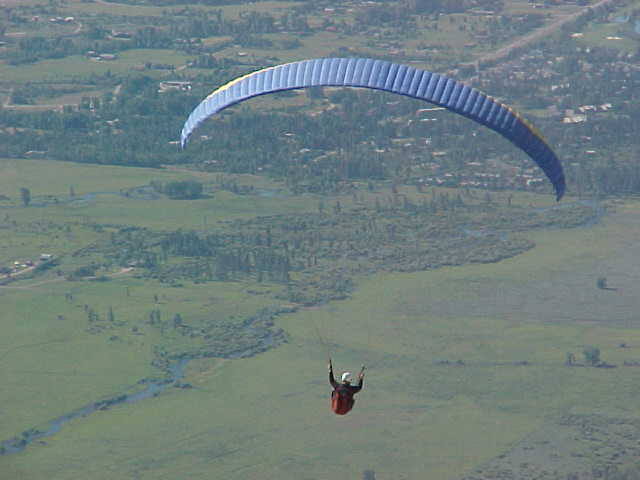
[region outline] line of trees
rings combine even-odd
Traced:
[[[184,180],[182,181],[172,181],[166,182],[152,181],[151,186],[156,192],[164,194],[173,199],[197,199],[202,196],[203,188],[203,183],[193,180]]]
[[[336,91],[326,95],[320,90],[309,93],[313,108],[321,107],[316,116],[310,116],[304,108],[286,107],[278,111],[257,111],[247,105],[218,117],[215,122],[216,134],[211,136],[206,125],[199,129],[186,153],[171,145],[189,112],[211,88],[248,71],[246,67],[219,61],[219,66],[194,81],[194,91],[158,93],[157,81],[147,76],[133,75],[124,79],[118,95],[108,94],[101,98],[84,98],[79,109],[66,108],[63,112],[24,112],[0,109],[0,156],[21,157],[29,150],[46,152],[47,157],[62,160],[107,164],[149,166],[187,162],[208,170],[235,173],[267,174],[284,180],[295,192],[310,191],[322,193],[334,191],[352,180],[389,179],[408,181],[448,173],[447,180],[452,187],[473,170],[466,166],[471,160],[491,158],[520,167],[533,167],[529,160],[492,132],[446,112],[433,113],[433,118],[419,118],[414,114],[425,103],[374,92]],[[634,126],[640,119],[637,109],[638,91],[628,65],[638,54],[623,56],[601,47],[577,51],[578,43],[566,41],[572,46],[543,44],[544,55],[552,59],[557,52],[565,57],[552,67],[563,70],[572,87],[554,97],[548,92],[550,80],[540,81],[533,70],[535,62],[521,65],[527,73],[524,79],[516,79],[500,70],[480,76],[480,85],[488,90],[509,92],[509,98],[539,98],[542,103],[574,108],[583,102],[615,101],[615,115],[589,115],[589,121],[572,127],[560,123],[558,118],[536,119],[536,123],[557,149],[562,158],[580,158],[576,166],[565,162],[570,190],[587,194],[637,193],[640,189],[640,172],[636,167],[638,152]],[[485,187],[491,189],[513,188],[504,175],[483,180]],[[98,86],[114,85],[120,80],[112,75],[92,79]],[[204,63],[216,58],[209,55],[198,57]],[[442,153],[436,160],[429,157],[435,151]],[[210,136],[206,142],[199,142],[197,136]],[[25,85],[20,93],[29,98]],[[589,64],[594,74],[583,71]],[[607,71],[606,79],[595,73]],[[336,107],[325,111],[326,103]],[[245,19],[259,18],[248,14]]]

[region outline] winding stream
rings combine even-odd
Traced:
[[[0,456],[18,453],[24,451],[26,447],[35,442],[42,442],[44,438],[49,437],[59,432],[67,423],[77,419],[86,417],[99,410],[106,410],[116,405],[136,403],[149,398],[154,397],[171,387],[184,387],[178,382],[185,377],[185,368],[191,360],[203,355],[184,355],[167,367],[167,377],[163,379],[143,379],[137,383],[144,386],[141,390],[130,393],[125,393],[91,403],[49,421],[43,429],[37,428],[31,428],[8,440],[0,441]],[[239,358],[250,356],[273,347],[279,343],[278,338],[279,333],[269,329],[261,329],[255,324],[263,318],[264,311],[246,319],[241,323],[241,328],[260,335],[258,349],[255,345],[245,349],[227,353],[223,358]],[[597,223],[604,214],[605,210],[601,203],[596,200],[584,200],[580,201],[536,209],[539,212],[561,208],[568,208],[577,204],[592,207],[593,215],[581,226],[586,227],[592,226]],[[491,235],[507,236],[506,232],[491,229],[475,230],[465,226],[461,226],[461,235],[476,237]],[[266,313],[272,318],[280,313],[288,313],[287,309],[281,309],[276,312]]]
[[[26,447],[35,442],[43,442],[43,438],[49,437],[57,433],[68,423],[77,419],[86,417],[100,410],[106,410],[114,406],[124,404],[132,404],[156,396],[171,387],[184,388],[192,388],[187,384],[181,384],[180,380],[184,378],[186,367],[191,360],[204,357],[214,356],[207,352],[200,352],[193,354],[184,354],[177,358],[164,369],[167,374],[165,378],[159,379],[143,379],[136,383],[144,388],[135,391],[114,396],[91,403],[51,420],[44,426],[29,429],[10,439],[0,442],[0,456],[22,452]],[[267,307],[247,318],[239,325],[242,330],[250,333],[258,339],[251,345],[245,345],[237,349],[219,353],[216,357],[231,359],[243,358],[255,355],[276,346],[284,341],[284,335],[281,329],[272,329],[273,324],[272,320],[280,314],[296,311],[293,307],[283,307],[271,308]]]
[[[142,390],[132,393],[119,395],[89,404],[49,421],[46,427],[42,430],[34,428],[25,431],[20,435],[0,443],[0,456],[22,452],[30,444],[58,433],[67,423],[76,419],[85,417],[99,410],[105,410],[115,405],[135,403],[158,395],[169,387],[173,386],[184,377],[185,367],[192,358],[182,358],[168,368],[169,377],[161,380],[141,380],[138,384],[146,385]]]

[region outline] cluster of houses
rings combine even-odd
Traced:
[[[188,81],[163,81],[159,83],[158,93],[164,93],[170,91],[190,91],[192,88],[192,82]]]
[[[421,176],[415,179],[417,183],[427,186],[481,188],[497,189],[506,188],[531,189],[545,184],[545,180],[536,168],[521,169],[517,167],[504,165],[500,166],[494,164],[490,166],[476,161],[465,163],[467,168],[460,172],[455,173],[444,171],[440,164],[433,162],[428,162],[422,165],[431,171],[431,175]]]
[[[117,59],[117,55],[116,54],[108,53],[99,53],[95,51],[91,50],[86,52],[85,56],[90,59],[94,61],[112,61]]]
[[[5,274],[7,276],[24,272],[25,270],[29,270],[43,263],[53,260],[54,256],[51,254],[45,253],[41,253],[38,260],[15,260],[9,267],[1,269]]]
[[[60,24],[69,23],[71,23],[75,22],[75,17],[71,16],[65,17],[59,16],[55,16],[57,17],[52,17],[48,19],[49,23]],[[30,18],[32,22],[38,22],[42,19],[38,16],[34,16]]]
[[[94,50],[90,50],[85,53],[86,57],[94,61],[114,61],[119,57],[114,53],[100,53]],[[110,39],[123,40],[127,40],[132,38],[132,34],[127,32],[121,31],[112,30],[108,38]]]
[[[565,110],[562,122],[571,124],[582,123],[587,121],[587,112],[605,112],[609,111],[612,107],[612,103],[606,103],[598,106],[592,105],[586,105],[578,107],[578,113],[573,109],[569,109]]]

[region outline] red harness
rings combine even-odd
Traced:
[[[348,392],[341,392],[334,390],[331,396],[331,407],[333,412],[338,415],[345,415],[353,408],[355,401],[352,394]]]

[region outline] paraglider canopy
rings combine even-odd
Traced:
[[[230,106],[256,96],[287,90],[323,86],[340,86],[370,88],[403,95],[433,103],[471,119],[499,133],[529,155],[544,172],[554,187],[557,201],[564,195],[566,186],[564,173],[559,160],[540,132],[512,108],[473,88],[446,76],[416,68],[386,61],[362,58],[321,58],[290,63],[267,68],[240,77],[215,90],[200,103],[189,116],[181,132],[181,146],[185,149],[189,136],[205,119]]]

